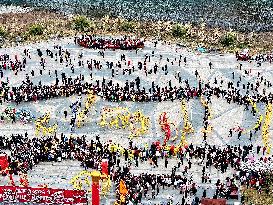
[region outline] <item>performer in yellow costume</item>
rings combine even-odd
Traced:
[[[129,113],[128,108],[116,107],[118,108],[104,108],[101,113],[101,118],[99,124],[102,128],[108,125],[109,128],[124,129],[128,128],[132,132],[129,136],[130,138],[134,137],[138,137],[147,133],[150,125],[150,121],[149,117],[147,117],[139,110],[133,113]],[[135,125],[137,124],[141,125],[138,127]]]
[[[264,124],[262,128],[262,139],[263,143],[266,148],[267,152],[267,154],[270,154],[271,148],[272,145],[270,144],[269,139],[269,129],[272,117],[272,105],[273,104],[269,103],[266,108],[265,120]]]
[[[78,114],[77,119],[77,127],[80,128],[83,124],[88,112],[89,112],[90,107],[95,103],[96,99],[96,97],[93,91],[91,90],[92,91],[88,91],[88,94],[87,99],[85,103],[85,108]]]
[[[50,118],[50,113],[46,113],[45,115],[40,118],[38,118],[35,122],[35,135],[38,136],[41,131],[42,133],[42,135],[45,136],[48,134],[52,134],[51,135],[55,133],[58,127],[57,123],[56,125],[55,123],[54,125],[50,127],[45,127],[48,125]]]

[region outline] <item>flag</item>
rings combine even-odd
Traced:
[[[127,190],[125,182],[122,180],[120,182],[119,191],[121,195],[126,195],[128,192],[128,190]]]

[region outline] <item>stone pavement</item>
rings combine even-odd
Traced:
[[[27,68],[16,76],[10,71],[5,71],[3,82],[8,75],[11,86],[20,85],[26,74],[30,75],[30,80],[36,84],[40,81],[47,84],[53,84],[55,80],[54,70],[57,69],[59,73],[64,72],[73,78],[80,75],[84,75],[87,82],[104,79],[113,81],[124,85],[126,81],[133,80],[140,75],[142,86],[149,88],[154,80],[160,86],[167,86],[170,80],[173,86],[180,86],[176,76],[179,71],[184,80],[189,79],[190,86],[197,86],[198,82],[193,74],[197,69],[201,79],[205,82],[213,83],[215,79],[224,81],[223,87],[227,87],[227,81],[233,81],[235,85],[240,76],[244,83],[250,82],[254,83],[259,80],[256,73],[261,72],[268,80],[272,80],[272,66],[268,63],[264,63],[262,67],[258,67],[254,63],[242,62],[243,69],[239,70],[235,56],[230,54],[221,55],[217,54],[197,54],[193,52],[160,42],[156,50],[151,42],[146,42],[145,48],[136,54],[135,51],[105,51],[105,60],[98,54],[98,50],[84,49],[73,44],[73,39],[53,40],[36,44],[24,45],[13,48],[0,49],[0,53],[16,54],[22,59],[23,48],[29,48],[33,57],[27,63]],[[123,146],[127,147],[129,143],[128,135],[129,131],[102,128],[98,126],[100,110],[107,106],[115,107],[117,106],[128,107],[130,111],[142,110],[144,114],[151,117],[151,126],[147,135],[133,140],[135,145],[146,143],[150,144],[155,141],[163,141],[163,137],[158,120],[160,113],[166,111],[171,121],[175,122],[180,130],[183,125],[183,119],[179,101],[154,103],[123,102],[119,103],[107,102],[98,97],[98,98],[83,127],[75,130],[74,136],[86,135],[89,141],[97,135],[101,136],[102,141],[106,142],[110,140]],[[208,144],[222,146],[227,144],[236,145],[252,144],[256,145],[261,144],[261,138],[259,133],[255,134],[250,143],[248,135],[242,135],[242,140],[238,141],[236,136],[228,138],[228,130],[240,125],[245,128],[250,128],[256,121],[256,117],[251,116],[250,111],[245,111],[243,106],[239,106],[235,104],[229,104],[224,100],[212,97],[210,105],[213,116],[211,120],[213,130],[207,139]],[[71,177],[83,170],[79,162],[69,161],[63,161],[59,163],[44,162],[35,166],[28,173],[31,186],[35,187],[39,184],[46,183],[55,188],[74,188],[69,183]],[[37,117],[41,116],[47,112],[51,111],[51,123],[58,122],[58,134],[63,133],[70,136],[69,123],[69,116],[66,120],[62,114],[66,109],[71,116],[69,105],[77,100],[77,97],[73,96],[68,98],[59,98],[33,103],[11,104],[17,108],[28,108]],[[121,54],[125,53],[127,60],[131,60],[137,68],[137,61],[143,61],[146,55],[151,55],[154,50],[154,57],[151,57],[151,62],[146,65],[151,70],[156,62],[160,67],[168,64],[168,76],[159,70],[157,74],[150,74],[146,77],[143,71],[138,70],[131,75],[123,76],[121,71],[116,70],[119,74],[112,78],[111,73],[106,66],[106,61],[118,62]],[[52,49],[55,44],[60,45],[71,53],[75,67],[75,74],[71,73],[70,68],[47,57],[45,70],[41,76],[39,72],[39,60],[36,49],[40,48],[44,53],[47,48]],[[187,137],[188,142],[198,146],[204,143],[201,132],[204,110],[199,99],[194,99],[187,103],[190,120],[193,125],[195,132]],[[1,135],[9,135],[13,133],[23,133],[27,131],[31,137],[35,134],[33,124],[24,125],[20,123],[12,124],[0,124]],[[172,159],[169,163],[169,167],[165,170],[164,161],[159,161],[159,168],[152,168],[146,163],[141,164],[138,168],[133,167],[132,172],[137,174],[145,172],[162,174],[171,172],[171,168],[176,165],[176,160]],[[78,54],[83,52],[83,60],[98,59],[103,63],[103,70],[93,70],[93,79],[89,78],[90,70],[86,67],[77,66]],[[190,171],[194,180],[200,187],[208,189],[208,196],[212,197],[214,189],[207,184],[201,183],[201,167],[194,163]],[[156,201],[161,201],[169,195],[175,195],[174,200],[177,204],[181,199],[177,191],[168,189],[157,197]],[[212,169],[211,173],[213,185],[219,179],[224,179],[233,175],[232,170],[223,175]],[[108,201],[102,198],[102,204],[111,204],[114,197],[113,188]],[[187,63],[179,66],[177,61],[180,55],[187,58]],[[266,110],[258,103],[259,110],[264,114]],[[8,105],[4,102],[0,107],[2,111]],[[244,70],[251,71],[251,75],[245,75]],[[0,182],[1,186],[7,183],[3,178]],[[33,78],[30,73],[32,69],[36,72]],[[213,63],[213,69],[209,69],[209,62]],[[232,72],[235,72],[235,79],[232,79]],[[83,103],[87,96],[82,96]],[[201,188],[197,196],[202,194]],[[266,92],[273,91],[270,87]],[[163,54],[163,59],[158,58]]]

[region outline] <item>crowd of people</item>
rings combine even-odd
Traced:
[[[100,170],[101,160],[108,159],[108,168],[112,181],[118,184],[121,178],[124,180],[129,191],[127,199],[134,203],[140,203],[143,198],[147,198],[150,195],[153,200],[163,190],[167,189],[177,190],[181,195],[181,204],[187,204],[186,200],[190,195],[194,198],[195,204],[199,204],[200,200],[195,195],[199,189],[203,193],[202,197],[206,197],[207,189],[198,185],[197,181],[201,181],[206,184],[211,184],[212,179],[209,175],[213,167],[224,174],[230,167],[237,171],[232,178],[227,178],[223,181],[218,180],[212,187],[215,192],[213,198],[233,198],[232,191],[238,191],[240,185],[245,185],[256,188],[260,190],[265,187],[269,190],[267,185],[268,172],[272,172],[272,169],[268,170],[247,170],[243,164],[248,162],[250,153],[263,154],[260,160],[269,166],[271,159],[267,157],[260,151],[262,147],[259,146],[255,149],[253,145],[247,146],[234,146],[228,145],[224,147],[218,147],[209,145],[197,146],[190,145],[186,148],[181,150],[177,153],[172,153],[162,147],[159,151],[154,144],[147,148],[142,148],[138,147],[131,142],[130,147],[119,149],[122,146],[109,143],[102,143],[98,135],[95,140],[87,141],[85,136],[78,137],[68,136],[62,133],[61,136],[52,136],[41,138],[30,138],[27,132],[22,134],[7,136],[0,136],[0,149],[10,149],[11,153],[9,157],[9,173],[17,175],[21,173],[25,173],[40,162],[49,161],[60,161],[68,159],[81,161],[82,166],[86,169],[95,169]],[[141,163],[149,162],[153,166],[157,166],[159,160],[164,160],[166,169],[168,166],[168,161],[175,159],[176,163],[172,170],[171,174],[151,174],[145,173],[137,175],[131,173],[132,166],[141,166]],[[201,180],[192,177],[191,172],[194,164],[199,166],[202,171]],[[1,170],[3,177],[7,170]]]
[[[161,190],[170,189],[179,191],[181,195],[181,204],[188,204],[188,197],[194,198],[193,204],[199,204],[201,199],[207,196],[207,190],[203,187],[198,185],[198,180],[205,184],[211,184],[214,191],[214,198],[236,198],[239,186],[244,185],[255,187],[259,190],[265,187],[266,181],[270,167],[271,158],[262,157],[259,161],[267,165],[267,169],[247,170],[252,167],[249,157],[255,151],[253,146],[234,146],[228,145],[223,148],[207,144],[207,134],[204,132],[204,145],[198,146],[190,145],[176,152],[152,144],[148,147],[138,147],[131,142],[128,148],[115,149],[111,143],[104,143],[100,141],[100,137],[90,141],[86,140],[86,136],[74,137],[64,134],[39,138],[30,136],[27,132],[25,135],[0,136],[0,149],[10,149],[9,168],[1,171],[3,175],[7,174],[7,169],[10,174],[26,173],[36,164],[45,161],[60,161],[68,159],[79,160],[85,169],[101,169],[100,162],[104,159],[108,159],[110,178],[117,184],[123,178],[129,191],[126,204],[132,203],[137,204],[150,195],[152,199],[161,194]],[[232,71],[229,81],[225,82],[221,79],[216,78],[211,82],[203,82],[197,70],[193,72],[198,86],[193,86],[189,79],[183,79],[178,74],[179,86],[174,86],[170,80],[167,86],[161,87],[153,81],[150,87],[144,86],[139,77],[132,81],[127,81],[122,85],[116,82],[116,69],[123,70],[122,75],[130,75],[137,71],[144,72],[146,76],[160,73],[166,75],[171,72],[173,64],[181,68],[189,60],[181,55],[174,59],[164,58],[167,63],[161,67],[156,63],[148,69],[155,55],[153,50],[151,55],[145,55],[145,60],[139,60],[135,68],[123,53],[117,62],[107,60],[106,62],[96,59],[83,60],[84,56],[81,52],[75,59],[70,52],[55,44],[53,50],[48,49],[44,51],[37,48],[37,55],[31,54],[26,48],[23,52],[23,63],[16,56],[14,62],[8,54],[0,55],[1,68],[3,76],[8,65],[19,70],[28,66],[27,62],[31,59],[38,56],[40,67],[26,75],[21,85],[12,87],[9,82],[1,81],[0,94],[0,104],[15,102],[17,105],[23,102],[41,101],[61,97],[68,97],[74,95],[85,95],[91,90],[103,99],[113,102],[132,101],[137,102],[154,102],[171,101],[183,99],[189,100],[204,97],[206,102],[210,103],[213,95],[230,103],[234,103],[245,106],[246,110],[250,109],[254,117],[257,113],[252,103],[272,104],[273,94],[266,89],[272,87],[271,82],[259,72],[255,83],[251,82],[243,83],[241,76]],[[99,72],[103,69],[112,70],[112,79],[107,81],[103,78],[94,82],[86,82],[87,77],[82,74],[73,78],[67,73],[56,70],[52,74],[52,70],[46,71],[48,58],[66,67],[71,68],[71,75],[75,72],[76,67],[89,68],[91,81],[93,71]],[[153,167],[157,168],[160,160],[164,160],[165,168],[169,167],[168,163],[172,158],[176,161],[171,174],[153,174],[145,173],[138,175],[131,173],[131,166],[139,167],[143,163],[148,162]],[[231,168],[238,172],[223,181],[219,180],[214,184],[209,172],[213,168],[222,173],[227,173]],[[40,81],[36,86],[31,80],[30,76],[47,75],[57,80],[51,85],[45,85]],[[194,166],[201,166],[202,172],[200,179],[193,179],[190,173]],[[203,120],[205,129],[209,127],[210,111],[206,105]],[[230,130],[229,137],[233,136],[236,131],[240,140],[243,130]],[[266,148],[257,147],[257,155],[266,153]],[[261,130],[260,125],[249,133],[251,142],[253,133]],[[105,54],[103,49],[98,52],[103,59]],[[207,69],[213,69],[213,63],[209,62]],[[196,195],[199,190],[203,193],[201,198]],[[245,70],[244,75],[250,75],[251,71]],[[238,70],[243,71],[241,63]],[[164,60],[161,54],[158,59]],[[130,72],[123,72],[130,68]],[[101,38],[100,43],[105,44]]]
[[[212,95],[223,98],[229,103],[233,102],[242,105],[249,106],[249,98],[258,103],[263,103],[267,104],[272,101],[272,92],[266,92],[266,88],[272,87],[272,83],[259,73],[256,83],[243,83],[239,75],[236,83],[235,79],[238,77],[232,72],[232,81],[226,82],[215,78],[213,83],[203,83],[196,69],[195,73],[196,81],[199,86],[191,86],[189,81],[185,78],[182,82],[182,77],[178,75],[180,86],[174,86],[170,80],[169,86],[161,87],[152,82],[150,87],[140,86],[143,84],[139,77],[130,82],[126,81],[124,86],[114,82],[114,78],[108,82],[104,79],[100,81],[98,80],[94,83],[85,82],[87,77],[81,74],[74,79],[65,73],[61,73],[61,78],[59,72],[55,69],[54,74],[49,72],[50,77],[55,75],[56,80],[55,84],[49,85],[43,85],[40,81],[38,85],[34,85],[27,73],[25,79],[20,86],[10,86],[6,81],[1,81],[0,94],[0,103],[5,102],[15,102],[18,104],[22,102],[51,99],[51,98],[65,96],[67,97],[76,94],[84,94],[90,89],[94,90],[96,94],[100,96],[104,99],[116,102],[121,101],[132,101],[141,102],[174,100],[184,98],[189,99],[195,97],[206,96],[209,102]],[[156,63],[150,73],[145,64],[149,63],[154,54],[146,56],[144,62],[138,62],[138,68],[134,68],[130,63],[125,60],[125,55],[121,55],[121,60],[116,63],[107,61],[106,63],[107,69],[112,69],[112,77],[115,77],[115,69],[122,70],[122,63],[125,63],[125,67],[133,71],[140,70],[144,71],[148,76],[148,73],[158,74],[161,70]],[[66,63],[66,66],[70,66],[73,75],[75,68],[71,61],[72,58],[69,52],[60,46],[56,46],[54,49],[55,54],[49,49],[46,50],[46,55],[52,58],[56,57],[56,62],[58,59],[60,63]],[[101,62],[95,59],[85,62],[82,59],[82,54],[80,54],[78,62],[79,66],[87,66],[91,72],[90,76],[92,80],[92,69],[102,69],[104,66]],[[171,61],[167,58],[167,64],[161,68],[166,75],[168,74],[168,67],[175,63],[181,66],[182,60],[185,64],[188,61],[180,55],[179,59]],[[44,75],[45,61],[42,51],[38,48],[37,53],[41,59],[40,75]],[[25,67],[27,55],[30,58],[29,52],[25,49],[24,52],[23,63],[18,63]],[[1,59],[3,65],[10,61],[9,55]],[[36,71],[32,70],[30,75],[34,76]],[[16,56],[14,65],[19,62]],[[246,71],[245,75],[249,75],[251,71]],[[262,93],[259,91],[263,86]],[[128,73],[123,72],[123,76]]]
[[[75,43],[76,43],[86,48],[108,49],[114,49],[129,50],[133,50],[144,47],[144,42],[139,39],[131,39],[130,37],[126,37],[119,39],[111,39],[99,38],[95,36],[89,35],[83,35],[80,37],[75,37]]]

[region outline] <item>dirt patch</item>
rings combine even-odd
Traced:
[[[91,25],[87,33],[102,35],[133,35],[150,39],[156,38],[161,40],[168,41],[175,43],[179,43],[194,49],[198,47],[203,47],[209,50],[217,50],[221,52],[234,52],[242,49],[246,47],[250,49],[252,53],[256,53],[272,51],[273,47],[273,32],[256,32],[251,33],[235,32],[221,28],[217,28],[208,26],[204,23],[198,24],[185,24],[180,26],[187,29],[185,35],[180,37],[173,37],[173,28],[176,24],[175,22],[165,21],[130,21],[120,18],[116,18],[107,16],[103,18],[90,18]],[[6,42],[5,46],[10,46],[12,42],[14,42],[17,36],[21,37],[23,41],[30,42],[49,39],[58,36],[58,37],[73,36],[80,33],[72,28],[72,18],[56,12],[44,10],[35,10],[25,13],[0,14],[0,25],[7,31]],[[29,35],[28,30],[34,24],[41,24],[44,28],[43,35],[35,36]],[[229,32],[235,37],[235,41],[230,45],[223,45],[222,41]]]

